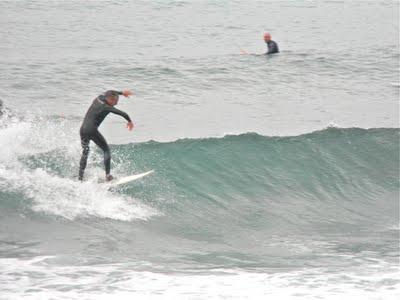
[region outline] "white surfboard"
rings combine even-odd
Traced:
[[[154,170],[150,170],[150,171],[138,174],[132,175],[117,179],[115,181],[111,181],[109,184],[111,187],[118,186],[123,184],[128,183],[146,176],[154,172]]]

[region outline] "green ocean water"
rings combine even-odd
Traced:
[[[349,230],[360,232],[367,230],[379,230],[396,226],[398,219],[399,173],[399,129],[331,128],[299,136],[287,137],[267,137],[252,133],[220,138],[194,139],[184,139],[166,143],[152,142],[112,146],[114,174],[119,177],[137,172],[154,169],[154,174],[142,180],[119,188],[109,193],[131,198],[143,205],[150,207],[158,213],[148,222],[139,227],[158,229],[153,234],[159,237],[164,235],[206,243],[214,243],[241,243],[250,236],[267,239],[277,235],[314,234],[323,237]],[[47,176],[52,176],[67,184],[76,174],[76,164],[66,153],[69,149],[63,148],[44,153],[18,156],[19,168],[23,167],[23,172],[34,173],[39,169]],[[52,218],[51,200],[42,198],[43,190],[49,189],[52,184],[35,187],[20,186],[10,179],[2,183],[2,205],[6,211],[12,209],[32,215],[30,211],[38,203],[45,204],[40,210],[45,218]],[[97,211],[87,208],[68,216],[68,211],[58,210],[56,214],[74,219],[97,218]],[[95,152],[89,168],[102,169],[101,154]],[[61,186],[54,186],[65,199],[74,198],[74,191],[63,191]],[[92,188],[97,179],[97,174],[88,176],[86,184]],[[246,245],[238,254],[248,255],[248,249]],[[263,254],[264,249],[254,246],[257,253]],[[116,226],[131,227],[130,222]],[[116,214],[110,218],[118,220],[120,214]],[[143,247],[154,247],[153,242]]]

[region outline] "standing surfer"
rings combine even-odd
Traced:
[[[114,178],[110,173],[110,169],[111,155],[109,147],[105,139],[98,130],[98,128],[108,114],[113,113],[121,116],[128,121],[127,126],[128,130],[132,130],[134,126],[128,114],[113,107],[118,104],[119,96],[120,95],[127,97],[134,94],[129,90],[125,90],[121,92],[112,90],[109,90],[95,99],[86,114],[80,130],[81,143],[82,147],[82,154],[80,162],[79,175],[79,180],[83,180],[84,171],[86,167],[89,151],[89,144],[91,139],[97,146],[101,148],[104,153],[104,162],[106,177],[106,181],[110,181]]]

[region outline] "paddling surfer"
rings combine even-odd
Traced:
[[[265,32],[263,36],[264,40],[264,41],[267,45],[268,50],[267,51],[267,52],[260,54],[252,54],[255,55],[269,55],[277,53],[279,53],[279,48],[277,43],[271,39],[271,34],[267,32]],[[240,48],[242,54],[249,54],[248,52],[243,49]]]
[[[80,129],[80,134],[82,149],[82,154],[80,162],[79,175],[79,180],[83,180],[84,171],[86,167],[89,151],[89,144],[91,140],[104,151],[104,162],[106,177],[106,181],[110,181],[114,178],[110,173],[110,169],[111,155],[109,147],[105,139],[98,130],[98,128],[108,114],[113,113],[121,116],[127,120],[127,129],[132,130],[134,126],[128,114],[113,107],[118,104],[119,96],[120,95],[127,97],[134,94],[129,90],[125,90],[121,92],[112,90],[108,90],[103,94],[94,99],[92,104],[87,112]]]
[[[264,54],[268,55],[272,54],[279,53],[279,48],[276,42],[271,39],[271,37],[270,33],[266,32],[265,34],[264,32],[264,40],[267,45],[268,49],[268,51]]]

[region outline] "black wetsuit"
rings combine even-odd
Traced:
[[[122,111],[115,108],[107,103],[104,95],[101,95],[95,99],[90,107],[87,112],[82,125],[80,129],[80,133],[82,149],[82,154],[80,162],[79,176],[79,180],[82,180],[85,168],[86,168],[89,151],[89,144],[90,140],[91,140],[104,151],[104,162],[106,175],[110,175],[110,166],[111,156],[109,147],[106,141],[102,135],[98,130],[98,128],[102,122],[109,113],[113,113],[124,117],[128,122],[132,122],[128,114]],[[120,95],[123,93],[119,92],[117,93]]]
[[[277,43],[275,41],[269,40],[271,41],[266,42],[268,47],[268,51],[265,54],[267,55],[277,53],[279,53],[279,49]]]

